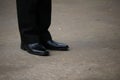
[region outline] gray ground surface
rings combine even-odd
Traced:
[[[55,40],[60,41],[66,43],[70,45],[70,51],[61,51],[63,52],[57,51],[50,51],[52,56],[48,57],[43,57],[39,56],[31,55],[19,49],[20,43],[19,33],[17,25],[16,11],[15,6],[15,0],[0,0],[0,80],[120,80],[120,8],[120,0],[53,0],[53,9],[52,24],[50,28],[51,33],[53,36]]]

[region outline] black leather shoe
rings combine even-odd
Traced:
[[[69,47],[68,45],[61,43],[51,40],[47,40],[49,41],[43,43],[43,46],[47,49],[54,50],[67,51],[68,51]]]
[[[31,43],[33,44],[21,45],[21,49],[26,51],[31,54],[42,56],[49,56],[49,52],[46,50],[44,46],[38,43]]]

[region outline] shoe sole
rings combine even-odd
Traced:
[[[69,51],[69,48],[45,48],[49,50],[61,51]]]
[[[31,51],[25,48],[21,47],[21,49],[29,53],[30,54],[41,56],[50,56],[49,52],[46,53],[46,54],[34,53]]]

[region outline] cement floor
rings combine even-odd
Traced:
[[[15,0],[1,0],[0,3],[0,80],[120,80],[120,8],[120,4],[119,6],[120,0],[53,0],[53,9],[52,24],[50,28],[51,33],[53,37],[55,40],[69,44],[70,48],[70,51],[49,51],[51,52],[51,56],[50,57],[46,57],[31,55],[26,52],[23,51],[19,48],[20,44],[19,32],[18,29],[16,13]]]

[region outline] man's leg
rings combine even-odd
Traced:
[[[37,18],[36,14],[37,10],[37,5],[36,7],[37,3],[38,0],[17,0],[17,5],[18,19],[19,28],[21,37],[21,42],[22,44],[33,43],[38,41],[38,32],[36,31],[37,29],[37,25],[38,27],[37,22]]]
[[[44,48],[55,50],[68,50],[69,46],[68,48],[68,45],[61,43],[59,43],[55,41],[53,41],[50,33],[48,30],[49,27],[51,22],[51,0],[39,0],[38,10],[38,14],[39,18],[38,16],[39,30],[40,30],[39,33],[40,38],[39,39],[41,43],[46,47]]]
[[[52,38],[49,31],[48,30],[50,26],[51,22],[51,0],[38,0],[39,4],[38,2],[38,15],[37,15],[38,17],[38,21],[39,27],[38,26],[39,32],[38,30],[39,34],[39,40],[41,41],[45,41],[53,39]]]
[[[37,55],[44,56],[48,56],[49,54],[49,52],[45,49],[43,45],[39,43],[39,38],[38,25],[37,21],[38,21],[37,19],[38,15],[37,17],[38,0],[17,0],[17,5],[18,17],[18,21],[19,27],[21,38],[21,49],[22,49],[32,54]]]

